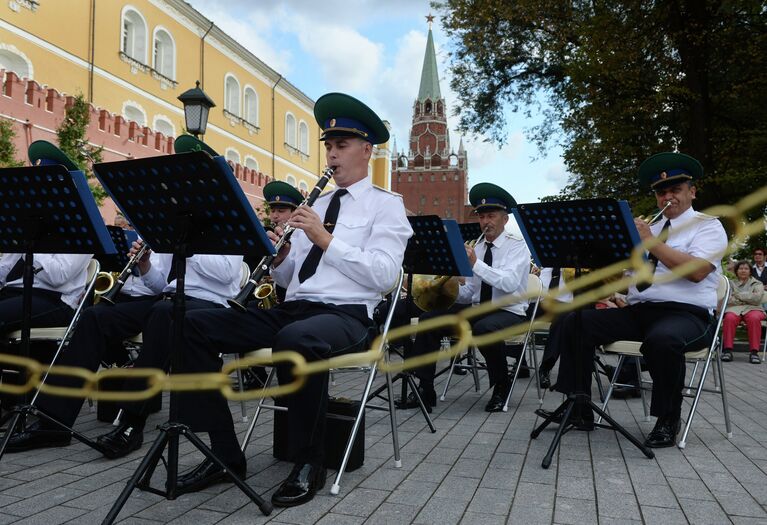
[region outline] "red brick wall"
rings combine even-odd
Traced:
[[[73,98],[48,87],[43,87],[33,80],[21,79],[14,73],[0,70],[0,78],[4,78],[3,91],[0,95],[0,118],[12,119],[16,133],[15,143],[19,160],[27,162],[27,147],[36,140],[45,140],[57,144],[55,131],[65,116],[65,109],[73,103]],[[91,145],[104,148],[102,154],[104,162],[169,154],[173,152],[173,138],[126,120],[105,110],[90,106],[90,122],[86,133],[87,139]],[[263,195],[262,189],[271,177],[239,165],[229,163],[253,207],[261,207]],[[101,206],[101,212],[106,222],[111,223],[117,210],[110,198]]]

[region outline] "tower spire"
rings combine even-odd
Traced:
[[[426,49],[422,69],[418,99],[421,103],[428,98],[434,101],[442,98],[439,84],[439,80],[436,57],[431,26],[434,18],[431,14],[426,17],[429,26]]]

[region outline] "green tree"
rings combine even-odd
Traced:
[[[9,167],[18,167],[23,166],[24,162],[18,161],[16,157],[17,153],[15,145],[13,141],[16,135],[12,122],[8,119],[0,118],[0,167],[4,168]]]
[[[570,178],[559,198],[617,197],[628,200],[640,213],[653,209],[655,199],[640,190],[635,179],[640,162],[658,151],[677,150],[691,154],[702,162],[707,176],[699,183],[698,208],[734,201],[767,183],[767,19],[767,2],[756,0],[617,0],[612,2],[576,0],[446,0],[433,4],[441,12],[443,24],[451,40],[451,85],[459,97],[458,114],[462,131],[487,134],[498,144],[505,142],[508,107],[514,112],[541,112],[545,119],[529,132],[543,153],[554,141],[562,146]],[[751,220],[764,214],[764,208],[752,210]]]
[[[90,117],[89,105],[82,94],[77,94],[74,98],[73,104],[66,108],[65,118],[56,130],[60,149],[85,173],[92,193],[99,206],[107,196],[106,192],[93,174],[91,166],[102,161],[102,147],[95,148],[88,144],[86,133]]]

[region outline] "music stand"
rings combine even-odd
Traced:
[[[478,222],[473,222],[469,223],[462,223],[458,224],[464,243],[468,243],[476,240],[481,236],[482,232],[482,228]]]
[[[115,253],[115,247],[104,224],[82,171],[68,171],[63,165],[49,165],[0,169],[0,253],[24,253],[22,310],[21,353],[23,357],[30,357],[32,291],[34,278],[33,259],[34,253],[93,254],[106,254]],[[0,447],[0,459],[20,419],[23,427],[27,415],[32,414],[50,421],[72,433],[75,438],[90,446],[96,445],[86,437],[39,411],[34,406],[37,395],[28,403],[26,393],[21,405],[14,407],[0,422],[10,421]],[[62,341],[52,359],[50,366],[54,364],[66,341],[66,336]],[[71,329],[79,312],[79,308],[70,324]]]
[[[408,216],[409,221],[414,233],[408,242],[403,261],[403,269],[407,276],[406,310],[408,317],[413,306],[412,287],[414,274],[446,275],[471,277],[473,273],[465,250],[458,223],[451,219],[442,219],[435,214],[425,216]],[[414,381],[412,371],[404,371],[394,376],[393,381],[402,380],[401,389],[401,399],[403,403],[407,400],[408,384],[413,391],[421,411],[432,433],[437,432],[435,428]],[[386,388],[384,384],[371,395],[377,396]],[[412,348],[413,338],[409,338],[404,341],[408,348]]]
[[[525,240],[537,265],[541,267],[575,267],[577,276],[581,268],[597,269],[630,258],[632,251],[640,242],[628,203],[611,199],[591,199],[560,202],[519,204],[513,212]],[[581,383],[582,360],[580,344],[581,310],[577,308],[575,324],[575,389],[560,406],[530,434],[534,440],[550,423],[561,417],[561,422],[542,462],[542,468],[549,468],[554,453],[563,435],[575,426],[569,421],[577,406],[581,414],[585,410],[592,410],[609,423],[594,425],[618,431],[649,458],[653,458],[654,454],[591,400],[590,392],[585,392]]]
[[[120,272],[127,264],[129,260],[128,254],[133,242],[138,239],[138,234],[132,230],[127,230],[117,226],[107,225],[106,228],[116,248],[116,253],[100,255],[96,257],[100,264],[100,270],[108,272]]]
[[[173,311],[174,318],[170,373],[179,368],[182,362],[183,322],[185,307],[184,294],[186,258],[194,254],[251,255],[259,257],[274,253],[274,249],[249,202],[223,157],[212,157],[206,152],[197,151],[169,156],[162,156],[94,165],[94,172],[110,195],[133,225],[140,237],[158,253],[174,253],[176,280]],[[176,497],[179,437],[183,435],[207,458],[223,470],[241,491],[255,503],[266,516],[273,508],[236,475],[185,425],[178,422],[177,393],[172,391],[170,395],[169,421],[159,427],[160,433],[103,522],[112,524],[135,487],[172,499]],[[151,478],[167,444],[168,450],[166,491],[150,487]]]

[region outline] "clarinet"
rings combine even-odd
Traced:
[[[282,236],[274,247],[275,251],[275,255],[268,255],[263,257],[251,274],[247,282],[236,297],[227,301],[231,307],[241,311],[245,311],[248,303],[251,299],[262,278],[267,274],[268,270],[277,254],[280,250],[289,240],[296,227],[288,225],[285,228]],[[310,193],[299,206],[306,206],[311,207],[332,177],[335,167],[330,167],[325,169],[322,175]]]
[[[100,297],[99,301],[102,301],[110,305],[114,305],[116,302],[116,298],[127,280],[140,260],[150,248],[147,244],[143,244],[139,251],[133,255],[115,280],[113,286]]]

